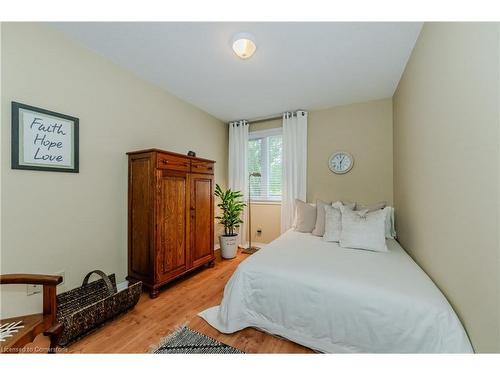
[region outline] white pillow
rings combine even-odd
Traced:
[[[397,235],[395,228],[394,212],[394,208],[389,206],[386,207],[387,213],[385,223],[385,234],[386,238],[394,239],[398,236]]]
[[[376,204],[367,205],[356,203],[355,211],[361,211],[366,210],[369,212],[370,212],[385,208],[387,205],[385,201],[381,201],[383,202],[374,203]]]
[[[309,204],[298,199],[295,199],[295,210],[296,214],[295,221],[295,231],[307,233],[311,233],[315,226],[316,222],[316,206]]]
[[[338,207],[330,206],[325,206],[325,229],[324,231],[323,240],[329,242],[337,242],[340,240],[341,226],[341,212]]]
[[[352,210],[353,210],[356,208],[356,204],[355,202],[343,201],[338,201],[331,205],[338,207],[340,210],[340,206],[343,206]]]
[[[316,221],[315,226],[312,232],[313,235],[318,236],[323,236],[325,231],[325,213],[326,215],[325,207],[331,205],[331,203],[327,203],[323,201],[319,200],[317,200],[316,207]]]
[[[386,202],[379,202],[374,204],[368,205],[364,205],[356,202],[355,210],[357,211],[368,210],[368,212],[371,212],[382,209],[387,208],[386,213],[385,234],[386,238],[394,239],[396,238],[396,234],[394,222],[394,207],[386,206]]]
[[[295,229],[296,229],[297,225],[297,208],[295,205],[294,214],[294,219],[292,224],[292,228]],[[316,204],[314,203],[305,203],[312,207],[316,207]],[[301,202],[303,202],[302,200]]]
[[[343,206],[340,209],[342,214],[341,221],[342,228],[339,242],[341,247],[369,250],[383,252],[388,252],[385,237],[385,224],[388,208],[371,212],[366,210],[360,211],[355,211]]]
[[[337,201],[330,206],[325,206],[325,228],[323,237],[324,241],[331,242],[338,242],[340,239],[340,234],[342,229],[341,216],[341,212],[340,208],[344,206],[341,201]],[[355,208],[355,203],[346,203],[345,206],[351,210]]]

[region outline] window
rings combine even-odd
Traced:
[[[262,177],[250,177],[250,195],[252,199],[262,201],[281,201],[282,189],[282,133],[281,128],[252,132],[249,134],[248,157],[248,169],[249,173],[260,172]]]

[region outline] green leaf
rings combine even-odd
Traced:
[[[216,205],[221,209],[222,215],[216,217],[220,224],[225,226],[225,233],[234,233],[234,229],[238,227],[241,222],[242,224],[241,215],[247,205],[242,201],[243,195],[240,191],[232,191],[230,188],[225,191],[217,184],[216,185],[214,194],[220,201],[220,203]]]

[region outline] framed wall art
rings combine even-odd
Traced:
[[[79,173],[79,119],[74,117],[35,107],[15,102],[12,102],[12,149],[11,165],[12,169],[66,172]]]

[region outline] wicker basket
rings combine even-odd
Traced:
[[[130,283],[126,289],[117,292],[116,282],[114,273],[108,276],[101,271],[95,270],[86,275],[83,281],[82,286],[61,294],[57,296],[57,317],[58,321],[64,324],[64,329],[59,341],[59,345],[66,346],[83,337],[102,325],[107,321],[132,308],[136,305],[140,297],[142,290],[142,282],[139,281]],[[94,273],[98,274],[102,278],[88,284],[89,277]]]

